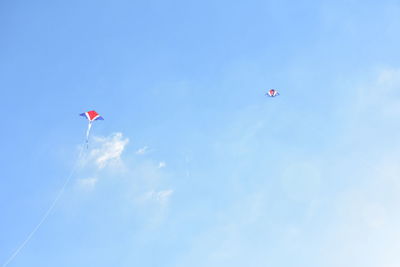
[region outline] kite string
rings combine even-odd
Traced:
[[[81,158],[84,151],[84,147],[83,144],[80,148],[79,154],[77,159],[69,175],[66,179],[63,185],[59,191],[56,197],[43,216],[39,222],[26,238],[21,244],[8,259],[2,266],[2,267],[6,267],[19,253],[27,244],[39,229],[41,226],[46,220],[52,211],[63,194],[65,190],[66,187],[75,173],[79,164]]]

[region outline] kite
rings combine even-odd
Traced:
[[[38,223],[24,240],[4,263],[1,267],[5,267],[10,264],[13,260],[20,252],[30,241],[43,224],[47,219],[55,207],[59,200],[63,194],[67,186],[77,170],[84,150],[84,146],[80,146],[80,151],[77,159],[69,175],[62,186],[55,198]],[[89,123],[86,136],[86,143],[88,146],[88,140],[91,127],[92,123],[97,120],[104,120],[96,111],[92,110],[79,115],[88,118]]]
[[[271,89],[264,95],[268,95],[270,97],[275,97],[279,95],[278,91],[274,89]]]
[[[102,116],[99,115],[96,111],[92,110],[93,111],[84,112],[86,113],[82,113],[79,115],[87,118],[89,122],[86,134],[86,142],[88,148],[88,143],[90,130],[93,122],[97,120],[104,120]]]

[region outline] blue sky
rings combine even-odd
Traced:
[[[366,266],[399,266],[400,216],[398,212],[400,182],[399,153],[400,83],[399,48],[400,4],[396,1],[207,1],[73,1],[1,1],[0,6],[0,90],[2,125],[0,137],[2,174],[0,180],[0,264],[4,264],[37,224],[53,201],[75,163],[78,168],[54,210],[39,230],[8,266],[172,266],[177,267],[264,266]],[[106,120],[94,123],[89,148],[80,159],[78,155],[88,123],[77,114],[91,109],[97,110]],[[263,93],[270,88],[277,88],[281,94],[277,99],[266,98]]]

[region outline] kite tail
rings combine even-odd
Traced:
[[[80,148],[78,157],[70,173],[67,177],[64,183],[52,203],[46,211],[39,222],[20,245],[13,253],[8,259],[7,261],[3,263],[2,267],[4,267],[8,265],[19,253],[29,242],[31,239],[39,229],[46,220],[54,208],[64,192],[66,187],[75,173],[78,167],[80,161],[83,154],[84,149],[82,144]]]
[[[88,145],[90,130],[91,130],[92,122],[90,121],[88,125],[86,136],[86,147],[88,150]]]

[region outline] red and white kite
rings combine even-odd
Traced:
[[[264,95],[268,95],[270,97],[275,97],[279,95],[278,91],[274,89],[271,89]]]
[[[87,131],[86,136],[86,143],[88,147],[88,140],[91,127],[93,121],[98,120],[104,120],[103,117],[99,115],[96,111],[92,110],[93,111],[84,112],[86,113],[82,113],[79,115],[87,118],[89,122]]]

